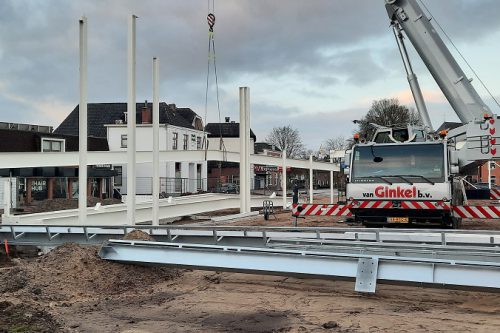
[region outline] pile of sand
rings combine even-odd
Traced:
[[[133,230],[125,235],[122,239],[127,240],[131,240],[150,241],[155,241],[155,240],[152,236],[145,232],[140,230]]]
[[[85,247],[72,243],[68,243],[31,262],[22,262],[16,268],[0,273],[0,280],[10,281],[8,291],[14,291],[18,289],[35,294],[38,298],[57,301],[69,300],[73,297],[89,297],[110,295],[132,291],[138,288],[143,290],[161,282],[172,279],[181,275],[180,270],[164,267],[129,265],[106,261],[98,258],[98,247]]]

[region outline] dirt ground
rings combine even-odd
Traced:
[[[294,278],[185,270],[167,268],[131,266],[101,261],[96,255],[96,248],[67,244],[39,258],[15,260],[0,269],[0,332],[119,332],[134,333],[157,332],[494,332],[500,331],[500,296],[494,293],[424,288],[420,286],[401,286],[379,285],[375,295],[354,293],[354,282]]]
[[[500,298],[498,293],[427,288],[422,286],[396,286],[379,284],[375,295],[355,293],[353,281],[306,279],[176,269],[165,267],[145,267],[106,262],[97,257],[97,247],[84,247],[74,244],[66,244],[40,257],[9,260],[0,252],[0,332],[115,332],[126,333],[173,332],[368,332],[500,332]],[[290,212],[279,212],[267,222],[262,215],[221,225],[293,226]],[[298,226],[353,227],[342,218],[320,217],[309,217],[298,221]],[[465,229],[500,229],[495,221],[465,221]],[[150,240],[150,236],[135,231],[126,238]],[[197,221],[186,220],[176,223],[192,223]]]

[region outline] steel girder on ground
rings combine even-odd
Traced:
[[[179,217],[196,214],[225,209],[237,208],[241,205],[239,195],[227,194],[202,194],[173,198],[170,203],[168,199],[161,199],[159,203],[159,219],[165,219]],[[23,224],[64,225],[79,224],[78,208],[67,210],[48,212],[19,215],[2,216],[2,223],[7,224]],[[126,220],[127,210],[126,204],[117,204],[113,205],[101,206],[97,209],[91,207],[87,209],[87,225],[123,225]],[[136,213],[136,223],[140,223],[147,222],[152,220],[152,201],[137,203],[135,207]],[[275,206],[280,206],[282,198],[277,198],[271,199],[266,196],[255,196],[251,198],[251,207],[262,207],[264,199],[273,201]]]
[[[110,240],[102,246],[99,254],[103,259],[127,263],[164,265],[222,271],[233,271],[256,274],[267,274],[320,277],[325,278],[351,278],[356,280],[356,290],[363,292],[375,292],[377,281],[404,283],[418,283],[437,286],[460,286],[490,288],[500,288],[500,263],[491,261],[483,261],[483,257],[479,257],[475,260],[406,257],[375,255],[370,253],[356,254],[304,249],[276,249],[234,246],[229,246],[194,244],[183,244],[137,241]]]
[[[431,254],[443,250],[439,246],[450,246],[455,247],[454,251],[470,252],[478,248],[488,248],[492,251],[500,251],[500,231],[439,230],[397,229],[326,228],[322,227],[310,228],[272,227],[204,226],[182,225],[159,226],[143,225],[132,226],[94,225],[85,226],[81,225],[8,225],[2,224],[0,228],[0,241],[7,240],[10,244],[55,246],[68,242],[74,242],[84,244],[100,244],[104,241],[113,238],[121,238],[133,230],[140,230],[150,235],[157,241],[222,245],[235,245],[257,247],[274,247],[305,246],[310,248],[321,246],[325,248],[329,247],[346,248],[359,252],[368,246],[374,249],[392,252],[429,250]]]

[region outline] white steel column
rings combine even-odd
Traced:
[[[136,184],[136,112],[136,88],[135,84],[136,78],[136,15],[130,15],[128,23],[128,74],[127,78],[128,82],[127,124],[127,224],[131,225],[135,225]]]
[[[12,201],[12,185],[11,187],[12,182],[12,178],[10,176],[4,183],[4,194],[3,192],[4,198],[4,211],[3,216],[7,217],[11,215]]]
[[[310,187],[309,192],[310,202],[312,205],[313,201],[313,156],[311,153],[309,161],[310,159],[309,177],[309,183]]]
[[[80,74],[80,80],[79,121],[79,150],[78,193],[78,206],[79,224],[86,224],[87,214],[87,135],[87,55],[87,17],[82,17],[79,21],[79,38],[80,60],[79,68]]]
[[[248,87],[239,87],[240,113],[240,123],[239,127],[240,145],[240,213],[246,213],[251,211],[250,196],[250,136],[250,93]]]
[[[283,195],[282,193],[283,201],[283,210],[285,210],[287,205],[287,194],[286,196],[287,188],[286,177],[287,173],[286,170],[286,154],[287,148],[286,145],[282,152],[282,189]]]
[[[330,203],[334,203],[334,175],[333,171],[330,171],[330,199],[331,197]],[[331,157],[330,159],[330,163],[333,163],[333,159]]]
[[[207,191],[208,186],[208,182],[207,165],[207,161],[202,161],[201,166],[201,171],[202,185],[202,189],[203,191]]]
[[[152,225],[159,225],[159,191],[160,193],[159,185],[160,178],[159,161],[159,59],[155,58],[153,60],[153,184],[152,221]]]
[[[492,186],[491,181],[491,161],[489,161],[487,162],[488,172],[488,187],[491,191],[491,184]]]

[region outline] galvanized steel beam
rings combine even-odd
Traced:
[[[419,283],[437,286],[460,286],[490,288],[500,288],[500,264],[495,262],[428,258],[403,258],[391,256],[376,256],[369,254],[356,254],[334,253],[323,251],[311,251],[299,249],[274,249],[234,246],[227,246],[192,244],[182,244],[136,241],[111,240],[103,245],[99,253],[100,257],[107,260],[129,263],[165,265],[210,270],[233,271],[256,274],[296,275],[329,278],[356,278],[357,290],[365,292],[374,292],[377,280],[392,283]]]

